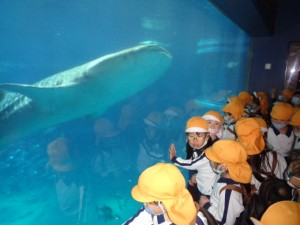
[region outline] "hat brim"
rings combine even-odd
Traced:
[[[177,224],[182,224],[183,221],[192,221],[196,213],[196,209],[191,195],[190,194],[187,189],[184,189],[183,194],[182,192],[181,197],[184,202],[184,204],[183,205],[181,201],[177,201],[174,199],[158,199],[154,197],[147,195],[139,189],[138,185],[134,186],[131,192],[132,197],[137,201],[143,203],[157,201],[162,201],[171,220]],[[176,202],[181,202],[177,205],[176,206]]]
[[[205,133],[209,131],[203,128],[197,127],[189,127],[191,128],[187,128],[185,132],[188,133]]]
[[[214,162],[221,163],[221,162],[220,160],[212,149],[211,147],[207,149],[206,148],[205,153],[206,157],[210,160]]]
[[[239,166],[235,165],[228,164],[226,165],[230,176],[232,180],[237,181],[237,182],[246,184],[250,182],[251,182],[252,175],[252,171],[250,165],[246,162],[242,163],[240,163]]]
[[[152,198],[148,195],[147,196],[144,192],[143,193],[140,189],[138,185],[137,185],[133,187],[131,193],[132,196],[136,201],[144,203],[142,202],[150,202],[155,201],[158,199]]]
[[[201,116],[206,120],[209,120],[218,122],[222,123],[221,122],[217,117],[210,115],[203,115],[205,116]]]

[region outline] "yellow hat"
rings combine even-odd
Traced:
[[[300,126],[300,109],[298,109],[294,114],[291,119],[289,123],[290,125],[295,126]]]
[[[254,225],[299,225],[300,223],[300,203],[291,201],[281,201],[275,203],[268,207],[268,208],[264,213],[260,221],[252,217],[250,218]]]
[[[238,96],[234,96],[229,98],[229,102],[233,102],[238,103],[242,105],[243,105],[243,108],[246,104],[246,102],[245,102],[240,98]]]
[[[261,99],[260,102],[261,111],[262,115],[266,115],[267,113],[267,112],[269,105],[268,100],[264,98],[265,99]]]
[[[290,117],[291,119],[293,113],[293,109],[292,105],[288,104],[289,103],[278,102],[273,106],[270,114],[272,118],[280,120],[290,120]]]
[[[233,116],[235,121],[239,120],[243,114],[244,112],[244,108],[241,104],[233,102],[228,103],[224,108],[222,108],[223,113],[224,112],[231,113]]]
[[[222,115],[219,112],[215,111],[210,111],[206,112],[202,117],[206,120],[209,120],[219,122],[223,124],[224,123],[224,119]]]
[[[150,202],[157,201],[163,203],[172,222],[176,224],[189,224],[195,218],[197,210],[194,204],[192,196],[189,192],[185,187],[185,179],[179,170],[175,165],[168,163],[158,163],[143,171],[138,180],[138,184],[134,186],[131,192],[132,196],[136,201],[143,202]]]
[[[288,100],[290,100],[291,99],[293,95],[293,91],[292,91],[289,89],[286,88],[281,91],[281,95]]]
[[[239,93],[238,97],[244,102],[245,102],[245,105],[249,104],[252,100],[253,99],[252,95],[248,92],[247,91],[243,91]]]
[[[240,142],[244,147],[248,155],[255,155],[260,153],[264,150],[265,144],[261,130],[261,128],[257,121],[253,118],[245,118],[247,119],[240,120],[236,122],[235,129],[236,133]]]
[[[231,179],[241,183],[250,183],[252,175],[252,171],[250,166],[247,162],[247,154],[245,150],[242,145],[238,142],[233,140],[228,139],[224,139],[216,142],[209,148],[205,152],[207,158],[212,161],[226,165]]]
[[[268,131],[268,127],[266,121],[263,119],[259,117],[255,117],[252,119],[255,119],[258,123],[260,126],[261,131],[264,133]]]
[[[296,106],[294,106],[293,109],[293,116],[299,109],[300,111],[300,107]]]
[[[268,100],[269,98],[268,94],[264,92],[261,91],[256,93],[257,99],[258,97],[261,101],[263,99]]]
[[[193,116],[195,117],[191,117],[187,122],[186,127],[186,133],[195,132],[208,132],[208,122],[203,118],[199,116]]]

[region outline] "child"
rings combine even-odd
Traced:
[[[300,151],[297,149],[293,149],[290,154],[290,162],[289,166],[286,170],[284,174],[286,180],[289,186],[293,188],[293,199],[294,201],[298,201],[300,204]]]
[[[247,91],[241,91],[238,96],[245,104],[245,107],[249,106],[249,105],[253,99],[253,96]]]
[[[175,165],[189,170],[189,178],[188,189],[191,193],[194,200],[198,202],[201,194],[209,196],[212,191],[212,187],[216,176],[210,167],[209,162],[204,153],[204,150],[210,146],[212,142],[208,130],[208,124],[206,120],[199,116],[196,116],[189,119],[186,125],[186,147],[187,155],[186,160],[176,156],[176,152],[174,144],[171,144],[169,153],[170,159]]]
[[[224,119],[222,115],[219,112],[215,111],[209,111],[203,115],[203,117],[206,121],[207,120],[209,128],[208,129],[211,138],[213,142],[213,143],[222,138],[223,132],[223,127]]]
[[[282,89],[280,94],[279,94],[277,98],[276,97],[276,89],[274,88],[272,88],[271,93],[271,101],[275,104],[279,102],[291,103],[290,102],[293,95],[293,91],[287,88]]]
[[[244,112],[244,108],[243,105],[240,104],[235,102],[230,102],[223,108],[222,107],[222,111],[225,113],[224,120],[225,118],[225,123],[223,127],[223,135],[222,139],[231,139],[236,140],[236,135],[234,129],[234,125],[242,116]]]
[[[240,183],[246,184],[251,181],[252,172],[247,160],[247,153],[241,144],[237,141],[226,139],[228,140],[220,140],[213,144],[213,146],[205,151],[206,156],[210,160],[210,164],[214,172],[218,174],[218,178],[216,179],[210,199],[205,196],[201,196],[199,204],[202,207],[206,208],[215,218],[219,224],[229,225],[233,225],[244,209],[243,202],[243,195],[234,189],[242,190]],[[233,188],[227,188],[229,184]]]
[[[263,119],[259,118],[247,118],[240,120],[236,123],[235,128],[238,138],[239,142],[242,144],[246,151],[248,156],[248,162],[252,168],[253,172],[251,183],[253,191],[258,192],[261,182],[269,178],[276,178],[283,179],[283,173],[287,165],[285,159],[280,155],[273,151],[265,151],[265,143],[260,124],[256,121],[259,119],[263,121]]]
[[[275,151],[282,155],[288,162],[288,156],[291,149],[294,141],[294,137],[293,128],[290,124],[289,126],[288,123],[292,116],[293,112],[293,108],[290,104],[281,102],[280,102],[273,106],[270,114],[271,118],[271,123],[273,124],[269,127],[267,135],[267,142],[273,146],[273,151]]]
[[[207,225],[207,221],[202,213],[197,211],[191,195],[185,187],[185,179],[177,167],[168,163],[158,163],[143,171],[138,180],[138,184],[132,189],[131,194],[135,200],[144,204],[144,207],[138,211],[136,215],[127,220],[123,225],[168,225],[186,225],[190,224],[197,225]]]
[[[238,96],[244,103],[244,110],[243,117],[249,117],[250,113],[251,102],[252,102],[254,96],[252,95],[247,91],[241,91]]]
[[[256,95],[260,102],[261,112],[261,117],[268,123],[266,124],[270,124],[269,113],[268,114],[269,104],[269,96],[264,92],[260,92],[262,91],[258,92],[257,91]]]

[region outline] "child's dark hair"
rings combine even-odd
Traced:
[[[274,166],[269,162],[269,158],[267,156],[267,151],[263,150],[260,154],[248,156],[248,160],[247,160],[252,169],[252,172],[254,176],[259,182],[262,182],[267,178],[277,177],[276,176],[274,172],[275,171],[268,171],[269,169],[270,168],[275,170],[275,168],[272,168]],[[269,168],[265,168],[265,163],[262,162],[267,162],[267,164],[269,167]],[[273,160],[275,159],[274,154],[276,154],[276,151],[273,155]],[[261,176],[264,175],[265,177]]]

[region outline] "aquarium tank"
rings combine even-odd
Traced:
[[[251,38],[207,0],[1,0],[0,5],[0,121],[0,225],[47,225],[60,224],[69,225],[122,224],[137,212],[143,205],[132,198],[131,189],[136,185],[139,174],[146,168],[159,162],[170,162],[168,150],[171,143],[175,144],[178,156],[185,157],[185,123],[192,116],[201,115],[210,110],[220,111],[229,98],[246,89]],[[186,177],[187,170],[180,169]]]

